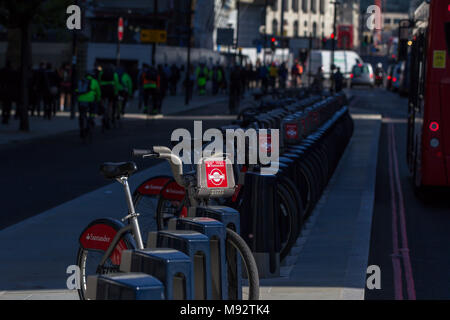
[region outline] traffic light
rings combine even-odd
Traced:
[[[334,40],[335,36],[334,33],[331,33],[331,34],[330,38]]]
[[[275,37],[272,37],[271,40],[271,50],[274,52],[276,49],[276,43],[277,41]]]

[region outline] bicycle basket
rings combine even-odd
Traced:
[[[198,183],[197,188],[197,196],[201,198],[231,197],[234,193],[235,189],[235,183],[232,164],[229,158],[225,156],[216,156],[201,158],[197,166],[197,179]]]

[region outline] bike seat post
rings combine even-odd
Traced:
[[[141,235],[137,217],[134,206],[128,182],[128,177],[124,176],[117,179],[122,185],[123,185],[127,202],[128,208],[128,213],[131,217],[130,218],[129,217],[131,226],[132,226],[133,234],[135,238],[138,249],[143,249],[144,247],[142,237]]]

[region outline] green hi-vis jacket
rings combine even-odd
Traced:
[[[86,93],[78,95],[78,102],[89,102],[87,103],[95,102],[99,102],[101,99],[101,91],[99,83],[96,79],[89,75],[87,77],[90,81],[90,91]],[[76,92],[78,92],[78,89],[76,89]]]
[[[124,72],[118,84],[118,90],[120,91],[124,90],[129,94],[127,95],[132,95],[133,87],[132,80],[128,73]]]
[[[111,85],[113,85],[114,89],[114,94],[117,95],[119,91],[119,77],[117,73],[115,71],[114,74],[114,80],[110,81],[103,81],[101,80],[103,73],[103,71],[101,71],[99,75],[99,78],[100,86]]]

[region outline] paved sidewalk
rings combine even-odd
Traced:
[[[328,186],[291,253],[288,259],[296,261],[293,265],[283,267],[280,278],[268,279],[261,280],[261,299],[302,300],[310,299],[317,300],[355,300],[364,299],[366,273],[370,243],[371,226],[375,189],[378,146],[381,124],[381,116],[374,114],[353,114],[355,125],[355,132]]]
[[[29,117],[30,125],[30,132],[19,132],[19,121],[12,117],[8,125],[0,124],[0,144],[16,143],[45,137],[79,129],[78,124],[78,118],[70,119],[70,112],[58,112],[55,118],[51,120],[47,120],[40,117]],[[185,103],[184,96],[169,96],[164,100],[163,109],[162,108],[163,115],[153,116],[144,115],[138,108],[138,98],[133,99],[126,111],[125,120],[164,118],[167,116],[172,116],[178,113],[205,107],[212,104],[225,103],[228,99],[227,95],[209,96],[194,96],[192,100],[186,107]]]

